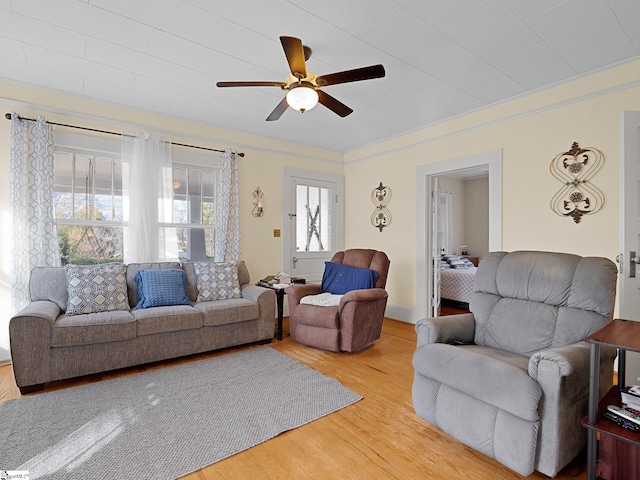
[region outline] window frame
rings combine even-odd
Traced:
[[[186,170],[188,175],[190,171],[197,171],[201,173],[200,195],[200,217],[196,223],[189,215],[186,222],[175,222],[176,216],[176,197],[175,190],[171,202],[172,218],[173,222],[159,222],[159,228],[191,229],[198,228],[212,230],[215,237],[215,218],[217,206],[216,201],[220,167],[220,161],[218,157],[207,154],[200,153],[186,147],[171,146],[172,161],[172,177],[177,168]],[[93,158],[110,158],[112,162],[111,186],[112,196],[112,211],[113,213],[114,187],[114,174],[113,167],[117,161],[121,163],[122,177],[125,178],[125,170],[127,163],[122,161],[121,142],[117,140],[88,135],[84,135],[67,132],[54,132],[55,143],[54,156],[61,154],[81,155]],[[95,210],[92,219],[88,220],[58,218],[55,211],[55,221],[56,229],[60,226],[78,226],[109,227],[122,228],[123,234],[122,246],[124,250],[124,230],[129,223],[123,220],[127,216],[122,212],[123,218],[118,220],[95,220]],[[213,190],[212,207],[214,218],[212,223],[203,223],[204,175],[212,175],[212,186]],[[71,194],[75,195],[73,188],[73,180],[76,175],[74,163],[71,173],[72,181]],[[124,205],[124,185],[122,185],[121,199]],[[93,205],[95,205],[95,178],[94,176]],[[176,255],[184,260],[179,250]],[[54,187],[54,196],[58,193]],[[71,214],[75,216],[74,209]],[[54,209],[56,207],[54,197]],[[187,252],[190,258],[191,253]]]

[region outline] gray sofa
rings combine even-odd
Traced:
[[[552,478],[586,446],[586,429],[580,424],[588,408],[590,348],[583,338],[611,321],[614,305],[617,272],[615,266],[609,259],[557,253],[521,251],[512,253],[493,252],[482,258],[475,278],[469,313],[421,320],[417,324],[417,348],[413,360],[414,371],[413,404],[418,415],[473,448],[493,458],[522,475],[528,475],[535,469]],[[615,349],[602,347],[600,358],[600,399],[611,387]]]
[[[32,271],[29,284],[31,303],[11,318],[9,326],[13,367],[16,383],[23,394],[44,388],[46,382],[70,378],[255,342],[269,343],[274,336],[275,294],[272,290],[249,284],[249,274],[244,262],[238,262],[238,277],[242,297],[200,302],[190,305],[163,306],[134,310],[138,300],[135,276],[139,270],[172,269],[183,269],[186,274],[189,299],[194,303],[198,297],[196,271],[193,263],[162,262],[150,264],[130,264],[126,266],[126,286],[130,310],[109,311],[66,316],[68,298],[66,273],[64,267],[37,267]]]

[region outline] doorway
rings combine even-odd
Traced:
[[[634,111],[622,111],[620,119],[621,151],[620,156],[620,221],[618,281],[619,318],[630,320],[640,321],[640,267],[638,257],[640,257],[640,155],[640,112]],[[626,377],[623,384],[640,384],[640,352],[626,351]]]
[[[436,229],[437,203],[434,199],[434,193],[437,189],[436,177],[457,174],[467,170],[484,169],[488,172],[489,194],[489,238],[488,245],[490,251],[500,250],[502,246],[501,204],[501,170],[502,152],[498,150],[443,161],[417,167],[416,246],[416,305],[414,322],[421,318],[433,316],[433,312],[437,310],[439,302],[439,267],[440,257],[436,237],[433,233]]]
[[[321,282],[325,262],[330,260],[335,253],[343,249],[344,245],[343,225],[344,221],[344,180],[343,176],[285,167],[284,171],[283,186],[283,269],[289,276],[304,277],[308,284]]]

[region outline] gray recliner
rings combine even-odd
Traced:
[[[609,259],[548,252],[519,251],[514,252],[493,252],[483,257],[475,278],[469,313],[421,320],[416,325],[417,347],[414,357],[413,405],[418,415],[469,446],[523,475],[529,475],[534,469],[552,478],[586,446],[586,429],[580,424],[588,409],[590,349],[584,338],[611,320],[615,300],[617,268]],[[602,346],[600,361],[600,399],[612,385],[615,349]]]

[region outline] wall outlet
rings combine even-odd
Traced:
[[[279,229],[274,229],[273,232],[273,236],[276,237],[280,237],[281,235],[281,230]]]

